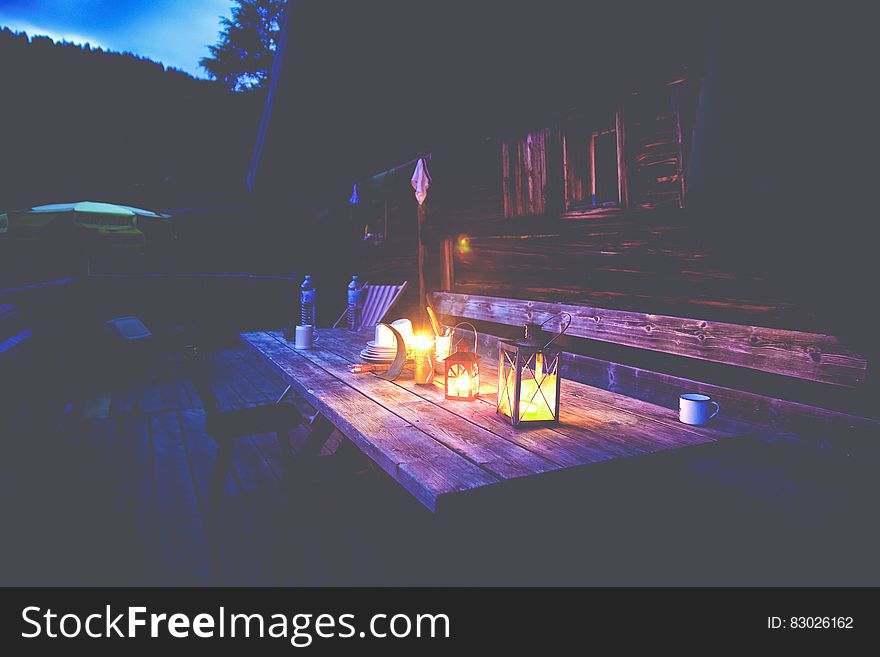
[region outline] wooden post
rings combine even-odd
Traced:
[[[677,169],[679,188],[679,207],[685,207],[685,177],[683,155],[683,140],[681,118],[680,113],[679,94],[680,90],[677,84],[671,95],[671,106],[673,119],[674,135],[674,139],[678,161]]]
[[[628,180],[625,131],[624,118],[624,111],[621,106],[616,113],[617,162],[618,170],[619,202],[621,208],[625,209],[629,207],[628,188]]]
[[[423,223],[426,210],[424,204],[418,205],[417,234],[418,232],[418,260],[419,300],[418,305],[419,311],[417,317],[419,328],[425,328],[427,321],[425,306],[426,293],[425,284],[425,250],[423,238]]]
[[[443,291],[452,291],[454,282],[453,237],[447,235],[442,237],[440,247],[440,289]]]

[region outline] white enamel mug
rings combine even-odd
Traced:
[[[316,335],[314,326],[308,325],[298,325],[295,329],[295,341],[294,345],[296,349],[312,349],[316,340]]]
[[[682,423],[693,425],[702,425],[707,423],[719,413],[720,409],[719,404],[706,395],[690,393],[680,395],[680,403],[679,418]]]

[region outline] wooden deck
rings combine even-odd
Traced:
[[[204,519],[207,484],[217,447],[204,430],[205,416],[191,383],[180,373],[179,358],[165,354],[153,359],[143,374],[117,377],[103,389],[86,391],[68,404],[63,419],[31,417],[9,448],[1,472],[4,526],[16,528],[4,536],[7,558],[0,574],[2,583],[209,585],[213,584],[290,585],[407,583],[406,567],[383,572],[391,544],[406,548],[405,538],[383,541],[383,559],[371,556],[375,537],[390,537],[388,522],[401,512],[413,523],[413,512],[422,513],[354,452],[340,452],[332,457],[344,475],[336,479],[330,496],[319,485],[311,487],[308,505],[291,500],[275,435],[257,435],[239,440],[234,450],[234,474],[227,482],[218,528],[208,532]],[[238,344],[218,350],[211,380],[222,405],[233,407],[276,399],[285,387],[278,377]],[[306,436],[303,428],[291,434],[292,445]],[[329,443],[339,444],[338,433]]]
[[[4,532],[0,578],[2,584],[218,585],[679,584],[877,584],[880,580],[875,551],[880,546],[872,512],[877,489],[875,441],[870,436],[839,454],[832,441],[815,447],[790,437],[713,442],[683,449],[589,465],[590,478],[539,476],[548,486],[547,494],[536,493],[531,476],[521,479],[530,486],[508,490],[502,504],[474,502],[471,513],[452,518],[433,515],[357,451],[343,448],[324,458],[338,473],[294,490],[285,474],[275,436],[251,436],[238,442],[217,529],[207,530],[204,493],[217,448],[204,431],[204,414],[175,356],[159,354],[143,363],[118,363],[124,375],[96,377],[107,383],[71,392],[62,417],[45,411],[40,399],[19,428],[5,435],[0,470],[0,518]],[[277,374],[241,343],[219,347],[212,379],[223,404],[240,405],[275,399],[284,387]],[[304,431],[291,436],[292,444],[304,438]]]

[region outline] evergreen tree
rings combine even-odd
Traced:
[[[211,77],[219,81],[230,90],[239,91],[264,88],[267,83],[280,32],[280,26],[286,0],[234,0],[230,18],[223,18],[219,42],[209,47],[211,55],[200,60],[200,64]]]

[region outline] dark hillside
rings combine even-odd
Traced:
[[[258,94],[232,94],[214,82],[196,79],[183,72],[128,53],[116,53],[14,33],[5,28],[0,31],[0,83],[2,90],[3,159],[0,163],[0,208],[7,209],[47,202],[58,202],[91,198],[157,207],[234,200],[241,190],[262,100]]]

